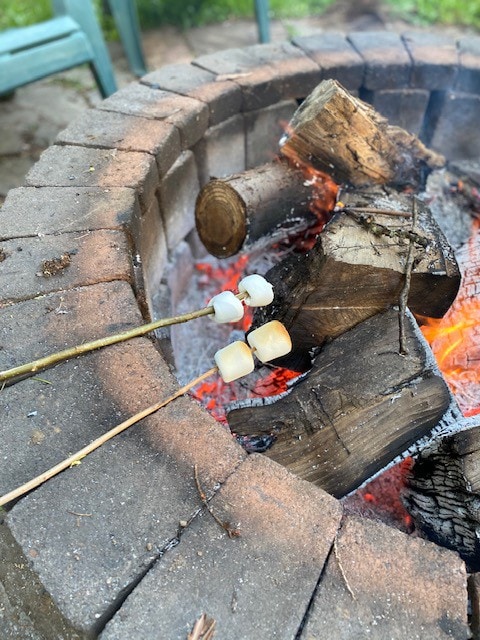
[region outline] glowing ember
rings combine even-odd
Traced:
[[[480,223],[477,222],[470,240],[463,251],[459,251],[457,257],[463,276],[460,291],[453,305],[441,320],[427,319],[422,331],[429,342],[436,357],[440,369],[456,397],[460,407],[466,416],[480,414]]]

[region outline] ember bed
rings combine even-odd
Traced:
[[[18,620],[18,637],[185,638],[203,613],[215,620],[218,638],[360,638],[468,638],[466,570],[457,554],[374,521],[342,514],[341,502],[261,455],[247,455],[226,430],[191,399],[182,397],[9,507],[2,525],[2,553],[8,561],[0,574],[8,601],[26,614]],[[273,159],[284,121],[288,121],[301,100],[324,78],[333,78],[451,160],[479,157],[480,150],[480,38],[466,37],[457,42],[431,35],[382,33],[324,34],[283,43],[223,51],[196,59],[192,64],[163,67],[118,92],[66,128],[27,175],[26,186],[11,191],[0,213],[1,340],[0,359],[2,370],[44,354],[146,322],[169,293],[164,268],[187,236],[192,239],[195,198],[210,176],[230,175]],[[2,494],[35,476],[131,415],[171,393],[178,386],[163,356],[169,349],[168,335],[156,342],[143,337],[68,361],[2,390],[2,459],[0,485]],[[231,539],[201,504],[204,491],[220,521],[232,523],[241,535]]]

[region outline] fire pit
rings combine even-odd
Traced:
[[[12,562],[24,565],[30,581],[37,578],[53,599],[52,621],[107,638],[134,636],[141,618],[146,637],[184,637],[203,612],[216,619],[219,637],[318,637],[326,624],[334,637],[357,637],[369,631],[371,637],[411,637],[421,628],[422,638],[467,637],[465,569],[455,554],[376,523],[347,516],[340,531],[341,506],[335,499],[260,455],[249,456],[198,404],[183,398],[12,506],[6,518]],[[3,208],[1,268],[5,275],[2,315],[8,344],[1,349],[2,369],[59,348],[138,324],[159,308],[168,311],[171,290],[179,296],[199,246],[194,239],[194,204],[200,188],[212,176],[229,175],[270,161],[276,152],[284,121],[288,121],[301,100],[324,78],[334,78],[372,104],[394,124],[401,124],[451,160],[478,157],[480,142],[478,127],[480,44],[475,37],[456,42],[424,36],[360,33],[304,38],[288,43],[225,51],[197,59],[190,65],[167,66],[112,96],[64,131],[27,176],[27,186],[11,192]],[[165,396],[177,385],[155,344],[143,337],[59,366],[3,390],[0,398],[6,417],[3,436],[5,460],[1,475],[3,493],[52,465],[131,414]],[[206,495],[219,519],[237,526],[241,537],[233,540],[202,511]],[[165,268],[174,252],[182,265],[174,288],[167,282]],[[170,349],[168,335],[159,335],[163,353]]]

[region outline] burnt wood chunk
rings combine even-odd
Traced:
[[[428,538],[445,547],[456,550],[465,561],[471,571],[480,571],[480,418],[469,420],[469,429],[459,423],[458,428],[463,430],[435,442],[420,454],[407,477],[407,486],[403,495],[404,504],[414,520],[416,527]]]
[[[440,155],[428,149],[413,135],[398,127],[389,125],[387,120],[375,111],[371,106],[352,96],[336,80],[325,80],[317,86],[295,113],[289,125],[286,137],[280,149],[281,154],[293,160],[297,159],[329,174],[336,182],[362,186],[373,184],[404,185],[408,184],[417,186],[422,183],[430,170],[444,166],[445,159]]]
[[[284,323],[292,338],[294,352],[281,361],[286,366],[295,369],[298,361],[313,347],[320,346],[325,340],[339,335],[365,319],[398,302],[404,285],[407,259],[410,248],[414,252],[408,305],[413,312],[427,317],[442,317],[456,297],[460,282],[460,273],[452,251],[427,207],[415,197],[415,205],[411,196],[388,194],[381,189],[377,191],[340,195],[347,207],[335,215],[320,235],[314,248],[306,254],[290,256],[269,271],[265,277],[274,285],[275,297],[273,304],[255,312],[254,327],[276,318]],[[378,211],[409,214],[416,206],[416,225],[412,226],[412,218],[385,214]]]
[[[405,322],[408,354],[403,356],[398,353],[398,312],[389,310],[365,321],[325,346],[315,360],[313,369],[297,383],[289,394],[272,403],[235,409],[228,414],[229,426],[233,433],[244,436],[275,435],[275,443],[265,454],[304,479],[311,481],[337,497],[346,495],[382,469],[430,431],[439,421],[450,404],[450,395],[444,380],[436,371],[432,355],[411,314],[407,311]]]
[[[195,208],[196,227],[200,238],[207,250],[216,257],[223,258],[234,255],[247,243],[253,243],[265,235],[272,234],[277,227],[303,224],[303,229],[314,222],[316,216],[308,210],[313,193],[301,171],[290,167],[284,162],[274,162],[245,172],[220,179],[213,179],[203,187],[198,196]]]

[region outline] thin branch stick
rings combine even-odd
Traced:
[[[0,372],[0,383],[33,373],[45,368],[66,360],[98,349],[145,335],[159,328],[184,323],[193,319],[212,314],[214,311],[213,307],[206,307],[202,309],[173,317],[161,319],[135,328],[127,331],[102,338],[66,349],[49,355],[28,363]],[[235,296],[242,301],[246,297],[248,293],[240,293]]]
[[[202,488],[198,475],[198,467],[196,464],[194,467],[194,477],[197,490],[200,499],[203,504],[211,516],[218,525],[227,532],[229,538],[234,538],[240,536],[239,530],[234,528],[227,522],[222,521],[214,512],[210,506],[206,495]]]
[[[413,248],[414,242],[412,238],[414,237],[417,219],[417,209],[415,199],[412,200],[412,237],[410,238],[406,263],[405,270],[405,276],[404,285],[400,294],[399,305],[399,353],[402,355],[408,355],[407,341],[406,337],[405,320],[406,311],[410,289],[412,271],[414,263],[414,252]]]
[[[356,596],[350,585],[339,557],[337,539],[338,539],[337,534],[334,539],[334,555],[336,559],[343,579],[345,583],[347,589],[353,600],[357,600]]]
[[[339,208],[339,211],[346,209],[350,211],[383,215],[398,217],[403,217],[408,218],[412,217],[412,213],[408,212],[398,211],[393,210],[383,209],[372,207],[356,207],[347,205]]]
[[[218,367],[215,366],[177,390],[173,395],[146,408],[110,430],[83,448],[50,469],[12,491],[0,497],[0,507],[39,486],[49,479],[68,468],[79,463],[86,456],[117,435],[121,433],[144,418],[154,413],[174,400],[183,395],[193,387],[212,375],[218,372]]]

